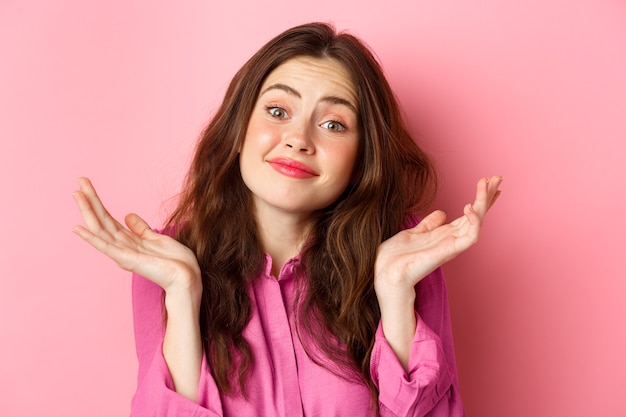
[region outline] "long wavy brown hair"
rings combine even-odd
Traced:
[[[242,145],[251,113],[263,82],[270,72],[289,59],[300,56],[334,59],[344,65],[350,74],[358,95],[358,119],[361,144],[354,180],[335,203],[315,214],[315,221],[301,254],[299,277],[301,291],[298,300],[298,331],[305,346],[314,343],[325,356],[311,358],[333,370],[350,371],[367,385],[375,398],[377,394],[370,376],[370,358],[380,314],[374,287],[374,265],[379,244],[399,231],[408,214],[415,212],[431,201],[436,189],[436,179],[432,165],[408,133],[399,107],[379,64],[367,47],[353,35],[337,32],[329,24],[313,23],[289,29],[264,45],[237,73],[230,84],[222,104],[201,136],[177,206],[168,222],[177,239],[195,252],[202,272],[203,293],[200,314],[201,335],[206,358],[219,389],[226,394],[245,394],[246,375],[254,361],[250,347],[242,334],[251,316],[251,301],[248,294],[249,285],[260,273],[265,263],[265,256],[259,241],[249,192],[240,175],[238,152]]]

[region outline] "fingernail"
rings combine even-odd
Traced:
[[[73,200],[77,200],[76,192],[72,192],[72,197],[75,199]]]

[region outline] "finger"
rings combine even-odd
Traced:
[[[501,193],[501,190],[497,190],[492,199],[489,205],[489,209],[493,206],[499,197]]]
[[[472,228],[476,226],[480,227],[482,223],[482,216],[479,215],[475,210],[472,204],[467,204],[464,208],[464,215],[468,220]]]
[[[134,265],[137,263],[133,261],[134,257],[131,257],[128,251],[112,243],[93,233],[85,227],[78,225],[73,228],[71,231],[78,235],[97,250],[113,260],[122,268],[129,271],[133,271]]]
[[[125,222],[129,229],[137,236],[143,239],[148,239],[152,237],[156,234],[148,224],[148,223],[135,213],[129,213],[125,218]]]
[[[494,196],[498,193],[498,189],[503,179],[501,176],[491,176],[493,177],[480,179],[477,185],[475,201],[472,206],[474,211],[480,216],[483,217],[495,201]]]
[[[472,205],[472,210],[482,216],[483,213],[486,212],[488,203],[487,198],[487,193],[489,178],[481,178],[478,182],[476,188],[476,192],[475,199]]]
[[[99,233],[104,227],[100,219],[94,210],[89,200],[82,191],[76,191],[71,194],[75,200],[82,218],[87,228],[93,232]]]
[[[104,206],[90,180],[85,177],[80,177],[78,180],[80,190],[91,207],[91,210],[98,220],[101,226],[112,232],[121,226],[109,213]]]
[[[491,208],[499,196],[501,192],[499,188],[504,178],[500,176],[494,176],[489,179],[487,190],[487,200],[488,198],[487,211]]]
[[[489,178],[488,185],[488,193],[492,198],[498,190],[503,180],[503,176],[491,176],[493,177]]]
[[[446,219],[446,213],[440,210],[435,210],[423,219],[411,230],[416,233],[423,233],[431,231],[444,224]]]

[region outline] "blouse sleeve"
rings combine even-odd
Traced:
[[[381,416],[400,416],[463,417],[464,413],[458,390],[457,374],[445,283],[440,268],[420,282],[416,287],[416,312],[417,326],[409,357],[407,373],[386,340],[380,322],[377,330],[370,365],[373,380],[379,390],[379,407]]]
[[[188,399],[174,391],[172,379],[162,352],[162,348],[165,330],[163,308],[163,291],[159,286],[140,276],[133,275],[132,285],[135,340],[139,366],[138,373],[137,390],[132,400],[131,409],[131,417],[164,417],[169,416],[214,417],[221,416],[221,404],[217,388],[212,378],[208,373],[206,363],[203,359],[200,382],[198,403]]]

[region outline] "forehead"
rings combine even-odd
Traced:
[[[262,91],[269,86],[279,83],[285,84],[296,89],[308,88],[326,94],[330,94],[344,96],[356,106],[357,102],[356,88],[349,72],[345,66],[337,60],[330,58],[316,58],[303,56],[293,58],[286,61],[274,69],[266,78],[260,91]]]

